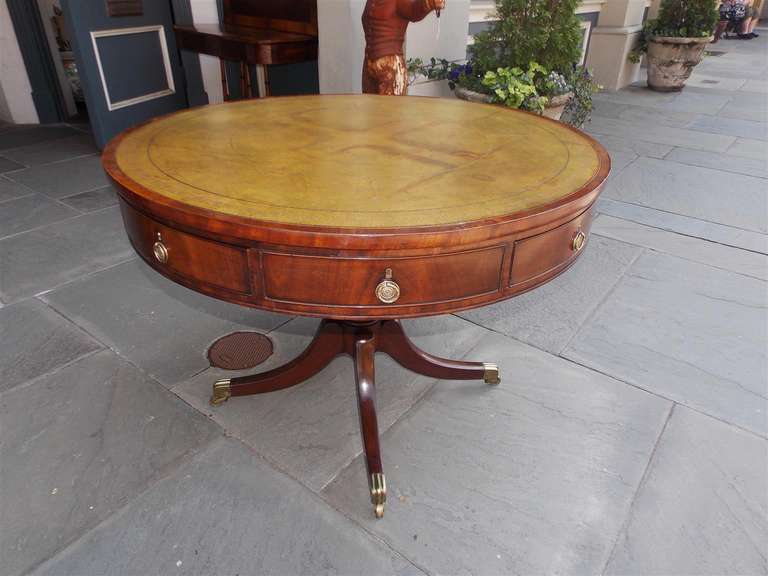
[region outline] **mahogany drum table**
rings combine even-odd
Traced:
[[[362,437],[375,516],[383,516],[386,488],[380,453],[374,397],[374,352],[383,351],[408,370],[439,379],[479,379],[497,385],[500,375],[496,364],[440,359],[420,350],[408,339],[398,319],[455,312],[505,299],[547,282],[570,266],[586,246],[594,203],[610,169],[609,155],[595,140],[563,124],[525,112],[449,99],[360,95],[271,98],[197,108],[162,117],[120,134],[104,150],[103,164],[118,188],[125,227],[136,252],[158,272],[192,289],[226,301],[277,312],[323,318],[313,342],[299,357],[279,368],[251,376],[219,380],[213,384],[212,404],[220,404],[230,397],[269,392],[293,386],[316,374],[336,356],[345,353],[354,359]]]

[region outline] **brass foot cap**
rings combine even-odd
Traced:
[[[230,395],[230,379],[220,379],[213,384],[213,392],[210,401],[211,404],[215,406],[221,404],[229,399]]]
[[[371,500],[374,507],[374,513],[377,518],[382,518],[384,514],[384,505],[386,501],[386,482],[384,474],[380,473],[375,473],[371,475]]]
[[[501,382],[498,365],[494,363],[484,363],[484,379],[485,383],[492,385],[497,385]]]

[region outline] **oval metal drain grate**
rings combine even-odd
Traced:
[[[229,370],[238,370],[252,368],[264,362],[273,352],[273,344],[270,338],[257,332],[244,332],[240,331],[225,335],[213,343],[208,350],[208,358],[211,366]]]

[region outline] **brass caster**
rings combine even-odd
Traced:
[[[213,384],[213,392],[210,401],[212,405],[216,406],[228,400],[231,394],[230,391],[230,379],[220,379]]]
[[[484,363],[484,382],[490,385],[497,385],[501,382],[498,365],[494,363]]]
[[[384,514],[384,505],[386,501],[386,483],[384,474],[380,473],[375,473],[371,475],[371,500],[374,507],[374,511],[376,518],[382,518]]]

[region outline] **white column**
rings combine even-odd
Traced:
[[[365,0],[321,0],[317,2],[318,12],[319,55],[318,60],[320,94],[348,93],[360,93],[362,88],[361,75],[365,44],[361,21]]]
[[[601,10],[597,27],[593,30],[587,62],[587,66],[592,69],[598,82],[610,90],[617,90],[635,81],[639,72],[639,64],[633,64],[628,59],[628,55],[635,46],[642,27],[642,19],[645,9],[649,4],[649,0],[607,0]]]
[[[221,80],[220,64],[218,57],[203,54],[199,54],[199,57],[204,89],[208,96],[209,103],[212,104],[223,102],[223,90]],[[219,24],[219,19],[216,0],[189,0],[194,24]]]

